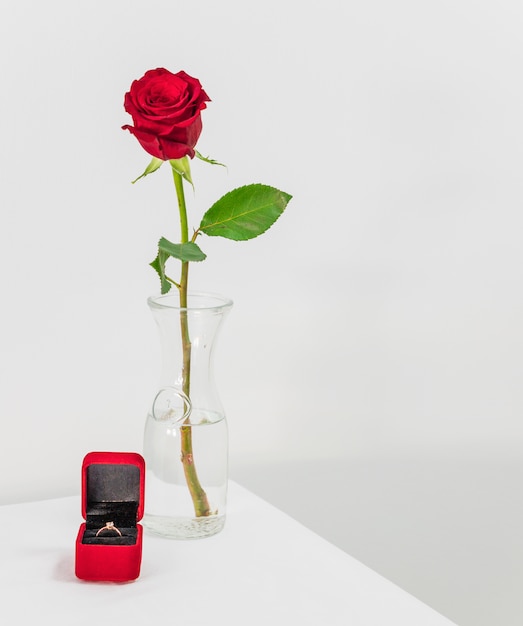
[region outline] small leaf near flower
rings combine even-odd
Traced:
[[[139,177],[132,181],[132,185],[133,184],[142,178],[154,172],[160,168],[164,161],[158,158],[153,157],[151,161],[144,171]]]
[[[175,171],[188,181],[194,189],[194,187],[191,175],[189,157],[185,156],[180,159],[172,159],[169,161],[173,170]]]
[[[215,160],[208,157],[205,157],[200,153],[196,150],[195,151],[195,156],[199,159],[205,162],[209,163],[213,165],[218,165],[223,167],[227,167],[225,165]]]
[[[292,196],[273,187],[260,184],[251,184],[232,190],[220,198],[204,215],[198,230],[210,236],[219,236],[234,240],[248,240],[256,237],[265,232],[278,218],[283,212]]]

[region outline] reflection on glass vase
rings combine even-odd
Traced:
[[[228,436],[226,419],[214,381],[213,370],[213,351],[217,334],[223,319],[232,307],[232,301],[217,295],[198,293],[189,294],[187,308],[180,307],[177,293],[150,297],[148,303],[159,329],[163,362],[160,386],[147,417],[144,436],[144,456],[146,463],[146,487],[144,527],[154,534],[173,539],[199,538],[214,535],[223,528],[225,521],[228,472]]]

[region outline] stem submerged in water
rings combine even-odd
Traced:
[[[207,496],[199,480],[194,462],[192,440],[192,429],[189,416],[180,428],[181,438],[181,459],[187,484],[191,495],[196,517],[210,516],[211,511]],[[183,351],[182,388],[186,396],[190,399],[191,351],[191,344],[188,321],[187,301],[189,262],[182,262],[181,275],[179,286],[180,318],[180,325]],[[173,175],[179,207],[181,234],[181,243],[187,243],[189,239],[188,232],[187,214],[183,186],[183,180],[181,175],[173,169]]]

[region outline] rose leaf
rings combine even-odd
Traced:
[[[199,230],[209,236],[219,236],[238,241],[255,238],[269,229],[283,212],[292,196],[276,188],[260,184],[251,184],[232,190],[220,198],[203,216]]]
[[[158,274],[160,279],[161,285],[161,293],[166,294],[171,288],[171,283],[167,279],[165,275],[165,263],[168,257],[168,255],[160,250],[159,249],[157,257],[149,265],[154,268]]]
[[[197,262],[205,260],[206,256],[202,251],[197,244],[193,242],[189,242],[178,244],[173,243],[162,237],[159,242],[158,246],[160,252],[185,262]]]
[[[190,262],[197,261],[202,261],[207,257],[194,242],[189,242],[181,244],[175,244],[162,237],[159,242],[158,247],[158,252],[157,256],[150,264],[156,271],[159,276],[161,284],[161,293],[164,294],[170,290],[172,285],[166,275],[165,266],[169,256],[184,261]]]

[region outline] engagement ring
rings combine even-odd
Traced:
[[[106,523],[104,527],[100,528],[97,532],[95,536],[99,536],[102,532],[107,531],[115,531],[121,538],[122,534],[118,528],[113,524],[115,523],[111,521]]]

